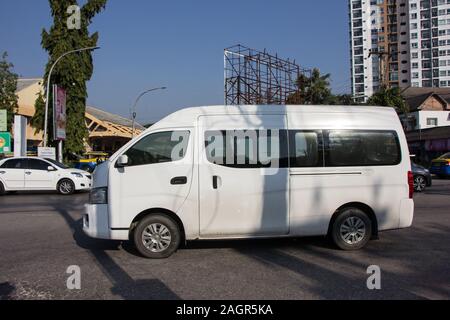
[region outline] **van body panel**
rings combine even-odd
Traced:
[[[414,203],[412,199],[403,199],[401,202],[400,217],[399,228],[406,228],[412,226],[414,207]]]
[[[198,120],[199,133],[198,142],[201,147],[199,151],[199,197],[200,219],[200,238],[232,237],[249,236],[287,235],[289,231],[289,180],[287,168],[278,168],[273,172],[268,168],[236,168],[212,163],[206,158],[207,151],[203,147],[205,143],[205,132],[214,132],[226,130],[245,130],[244,134],[252,134],[261,129],[267,130],[271,129],[280,130],[286,129],[286,117],[283,113],[278,115],[248,114],[232,115],[222,115],[200,116]],[[217,177],[217,189],[213,185],[213,177]]]
[[[149,209],[156,208],[160,208],[176,212],[180,209],[188,194],[191,187],[193,170],[193,132],[192,128],[180,128],[179,131],[186,130],[190,131],[189,139],[185,156],[180,160],[171,162],[157,163],[136,166],[118,167],[114,165],[116,160],[113,159],[110,165],[108,199],[109,203],[110,219],[110,228],[129,228],[134,218],[139,214]],[[186,183],[182,184],[172,184],[171,180],[176,177],[186,177]],[[161,130],[147,132],[139,138],[142,138],[152,134],[162,132],[172,131],[173,129]]]
[[[290,212],[292,233],[296,235],[318,235],[325,234],[328,229],[328,223],[336,210],[347,203],[359,202],[368,206],[375,212],[379,230],[395,229],[399,227],[398,220],[400,213],[400,202],[408,197],[407,173],[410,169],[410,165],[408,149],[401,124],[395,111],[389,107],[377,112],[367,111],[360,107],[358,111],[350,112],[337,111],[332,113],[324,112],[287,112],[288,130],[315,130],[319,131],[332,130],[367,130],[396,131],[401,151],[400,163],[394,166],[359,166],[290,168]]]

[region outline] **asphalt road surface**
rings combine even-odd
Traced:
[[[139,256],[130,243],[89,239],[82,231],[81,216],[88,194],[78,194],[66,197],[55,194],[16,194],[0,196],[0,299],[356,299],[450,299],[450,180],[434,180],[434,185],[424,193],[415,195],[416,210],[413,228],[381,233],[380,240],[371,241],[365,249],[355,252],[338,251],[322,237],[276,240],[201,242],[190,243],[166,260],[148,260]],[[65,272],[70,265],[79,265],[81,272],[81,290],[68,290],[66,284],[69,275]],[[368,277],[367,268],[371,265],[379,265],[381,272],[381,290],[368,290],[366,283]]]

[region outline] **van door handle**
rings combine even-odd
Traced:
[[[180,177],[175,177],[171,179],[170,183],[173,185],[179,185],[186,184],[187,182],[187,177],[183,176],[178,176]]]
[[[218,187],[218,179],[219,177],[215,175],[214,177],[213,175],[213,189],[217,189]]]

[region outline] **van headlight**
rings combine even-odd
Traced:
[[[99,187],[101,188],[97,188],[91,189],[89,199],[89,203],[92,204],[106,204],[107,202],[107,187]]]

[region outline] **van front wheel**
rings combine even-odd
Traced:
[[[138,251],[146,258],[166,258],[173,254],[177,249],[180,243],[180,233],[178,225],[170,218],[164,215],[151,215],[142,219],[138,224],[133,233],[133,237],[134,243]]]
[[[332,224],[331,234],[333,241],[340,249],[347,250],[356,250],[365,246],[370,239],[372,234],[372,224],[370,218],[361,210],[357,208],[345,208],[337,217]]]

